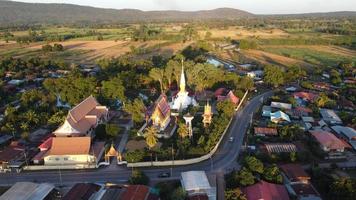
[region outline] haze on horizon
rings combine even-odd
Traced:
[[[146,11],[151,10],[178,10],[187,11],[206,10],[225,7],[240,9],[256,14],[294,14],[299,13],[322,12],[345,11],[356,11],[356,0],[99,0],[101,1],[93,0],[18,0],[22,2],[35,3],[65,3],[105,8],[121,9],[125,8],[138,9]]]

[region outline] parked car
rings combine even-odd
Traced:
[[[172,175],[168,172],[163,172],[165,173],[161,173],[157,176],[160,178],[167,178],[171,176]]]
[[[233,142],[234,141],[234,137],[230,137],[229,140],[229,142]]]

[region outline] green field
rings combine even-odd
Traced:
[[[343,56],[336,54],[329,53],[327,52],[317,51],[313,49],[305,48],[289,48],[281,47],[272,48],[268,47],[270,48],[263,48],[264,51],[280,55],[287,57],[305,61],[311,64],[317,65],[328,66],[332,66],[336,65],[341,62],[356,62],[356,56],[351,57]]]

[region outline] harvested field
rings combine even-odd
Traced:
[[[63,45],[65,49],[74,50],[72,49],[78,50],[76,49],[85,50],[100,50],[112,47],[117,45],[121,45],[128,42],[124,41],[116,41],[118,42],[112,41],[66,41],[64,42],[54,42],[49,44],[53,45],[54,43],[58,43]],[[30,48],[37,49],[41,49],[43,44],[39,44],[41,45],[38,45],[30,47]]]
[[[267,52],[259,50],[245,50],[241,51],[242,55],[247,58],[258,62],[262,64],[271,64],[278,65],[286,67],[294,65],[298,65],[306,67],[312,67],[312,65],[306,62],[296,59],[290,58],[283,56]]]
[[[288,33],[282,30],[278,29],[263,30],[255,29],[244,29],[236,27],[231,27],[228,29],[224,30],[216,29],[212,29],[208,31],[212,33],[212,38],[220,38],[229,37],[233,39],[238,39],[250,37],[269,38],[280,37],[289,35]],[[199,31],[199,36],[204,37],[207,31]]]

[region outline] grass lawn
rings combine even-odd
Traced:
[[[352,57],[348,57],[330,53],[315,50],[306,48],[287,48],[283,47],[279,48],[275,48],[263,48],[263,50],[269,52],[287,57],[302,60],[309,63],[316,65],[320,65],[329,66],[337,65],[339,62],[346,61],[351,61],[356,62],[356,56]]]

